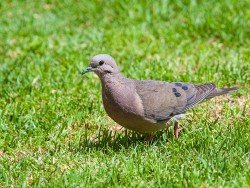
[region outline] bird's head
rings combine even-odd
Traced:
[[[83,74],[93,71],[94,72],[99,76],[103,76],[104,74],[117,73],[119,72],[118,68],[115,61],[110,55],[104,54],[100,54],[95,56],[91,59],[88,69],[87,67],[82,73]]]

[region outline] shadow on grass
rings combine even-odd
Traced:
[[[193,128],[194,124],[192,120],[187,119],[186,122],[182,124],[182,130],[180,131],[180,135],[179,139],[174,138],[173,129],[174,126],[170,126],[169,128],[156,132],[152,134],[152,139],[149,143],[148,138],[148,134],[142,134],[128,130],[120,131],[122,132],[109,130],[106,128],[100,128],[100,129],[94,139],[88,134],[88,130],[86,130],[79,143],[76,149],[77,151],[90,150],[95,150],[95,149],[104,151],[107,150],[117,151],[128,148],[132,147],[143,146],[154,145],[181,140],[182,135],[191,134],[195,135],[196,134],[200,134],[199,131],[200,129]],[[217,127],[213,126],[218,122],[218,118],[213,121],[206,121],[202,123],[202,127],[211,131]],[[199,135],[200,138],[203,135]]]
[[[147,145],[156,144],[160,142],[168,142],[168,140],[170,140],[174,139],[174,137],[172,129],[167,129],[157,132],[152,135],[154,137],[153,138],[149,143],[148,138],[148,134],[142,134],[128,130],[127,130],[120,132],[115,132],[105,129],[104,129],[97,135],[95,139],[90,139],[90,137],[85,135],[82,138],[77,149],[78,151],[83,150],[92,150],[96,149],[106,151],[104,150],[109,150],[118,151],[122,149],[126,149],[130,147],[135,147],[139,145]]]

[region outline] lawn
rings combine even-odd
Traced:
[[[140,1],[100,0],[96,1],[44,0],[31,1],[21,0],[1,0],[0,6],[0,187],[152,187],[250,187],[250,71],[250,0],[224,0]],[[178,140],[173,136],[173,127],[155,134],[151,144],[146,143],[144,136],[123,129],[109,118],[105,112],[102,104],[100,80],[92,72],[82,76],[80,72],[86,68],[92,56],[105,52],[113,56],[125,76],[135,79],[149,79],[200,83],[213,82],[219,87],[228,87],[239,86],[240,90],[234,94],[219,97],[203,103],[188,111],[186,120],[180,121],[182,129]]]

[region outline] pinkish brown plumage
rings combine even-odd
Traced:
[[[174,134],[178,138],[178,120],[183,117],[183,115],[186,111],[202,101],[206,99],[236,91],[238,87],[230,88],[216,88],[215,84],[211,83],[201,84],[197,85],[197,84],[178,82],[167,82],[151,80],[133,80],[124,77],[118,69],[115,61],[111,56],[104,54],[94,56],[91,60],[90,66],[81,73],[83,74],[92,71],[98,75],[102,83],[102,95],[104,107],[109,116],[117,123],[126,128],[136,131],[146,133],[151,133],[160,130],[169,126],[170,119],[175,122]]]

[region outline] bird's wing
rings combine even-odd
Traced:
[[[215,85],[212,83],[197,85],[191,83],[173,82],[166,82],[147,80],[142,81],[135,81],[137,95],[138,94],[140,97],[143,105],[145,118],[153,119],[156,121],[161,121],[169,119],[174,116],[183,113],[187,110],[191,108],[203,100],[215,89]]]

